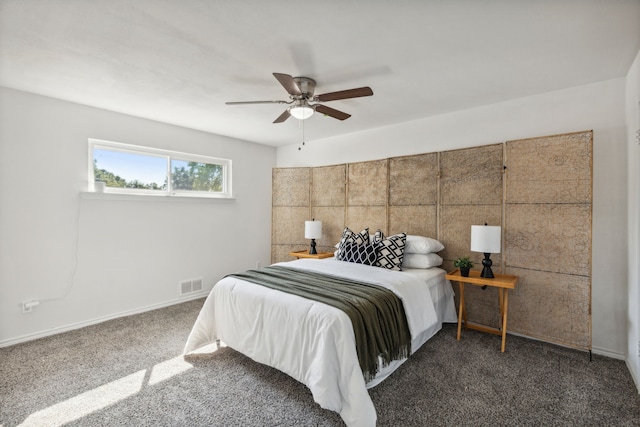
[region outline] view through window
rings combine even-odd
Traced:
[[[231,197],[231,160],[189,154],[105,141],[90,140],[90,163],[89,178],[91,183],[103,182],[105,192],[114,193],[210,197]],[[93,183],[93,189],[101,188]]]

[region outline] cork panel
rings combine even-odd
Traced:
[[[347,216],[345,225],[352,229],[354,232],[358,232],[366,228],[369,228],[370,234],[374,234],[377,229],[382,229],[386,234],[387,226],[387,218],[386,207],[370,206],[351,206],[347,208]]]
[[[430,153],[421,155],[393,158],[389,160],[389,204],[398,206],[409,205],[437,204],[437,180],[438,170],[437,153]]]
[[[346,176],[346,165],[336,165],[338,166],[316,167],[311,169],[312,182],[311,193],[311,206],[345,206]]]
[[[506,199],[508,203],[591,203],[592,195],[592,131],[586,132],[507,142],[506,147],[507,158],[506,189]]]
[[[439,221],[440,221],[439,234],[438,240],[442,242],[445,248],[439,255],[447,260],[454,260],[460,257],[469,257],[474,263],[474,269],[480,269],[483,254],[470,251],[470,245],[471,225],[478,225],[486,223],[489,225],[501,225],[502,209],[501,205],[481,205],[477,206],[442,206]],[[493,271],[500,273],[501,258],[501,254],[491,254],[491,259],[493,263]]]
[[[272,206],[310,206],[310,168],[274,168],[272,172]]]
[[[333,253],[338,249],[334,246],[335,244],[331,246],[316,246],[317,251],[320,252],[326,252]],[[338,243],[336,240],[336,244]]]
[[[388,186],[388,160],[384,160],[356,163],[350,163],[348,166],[348,185],[347,206],[386,206],[387,202]]]
[[[448,272],[451,272],[455,270],[457,268],[453,266],[453,261],[449,260],[443,260],[442,266],[438,267]],[[438,254],[441,255],[441,253]]]
[[[305,221],[309,219],[309,207],[272,207],[272,233],[271,240],[272,244],[299,244],[306,246],[308,242],[304,237],[304,231]]]
[[[490,145],[459,150],[448,151],[440,153],[440,168],[441,204],[446,205],[491,204],[502,204],[503,194],[503,150],[502,145]]]
[[[507,266],[585,276],[590,276],[591,264],[591,205],[550,205],[546,204],[540,205],[517,204],[506,206],[505,244],[506,262]]]
[[[309,245],[306,246],[302,245],[271,245],[271,263],[283,262],[295,260],[295,258],[289,255],[290,252],[308,249]]]
[[[440,209],[440,234],[438,238],[445,248],[440,254],[441,257],[450,261],[460,257],[467,256],[474,262],[476,269],[479,269],[484,256],[478,252],[471,252],[471,226],[486,223],[490,225],[500,225],[502,222],[502,206],[498,205],[480,205],[476,206],[442,206]],[[491,261],[493,261],[493,270],[500,273],[501,254],[491,254]]]
[[[436,238],[437,230],[437,205],[420,205],[416,206],[389,206],[389,227],[388,229],[390,234],[395,234],[403,232],[414,235],[426,236]]]
[[[320,246],[332,246],[340,240],[345,225],[345,211],[344,207],[312,207],[312,217],[318,220],[322,221],[322,239],[316,240],[317,244]]]
[[[507,268],[507,274],[519,275],[519,282],[514,290],[509,292],[508,311],[508,331],[518,333],[559,344],[582,349],[591,349],[591,336],[590,295],[591,283],[588,277],[515,268]]]

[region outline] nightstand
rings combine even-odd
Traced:
[[[463,277],[458,269],[447,274],[446,279],[458,282],[460,291],[459,300],[457,339],[460,340],[461,334],[461,328],[463,321],[466,329],[472,329],[495,334],[502,336],[501,352],[505,352],[508,306],[508,289],[514,289],[519,279],[518,276],[495,274],[495,278],[484,278],[480,277],[481,272],[473,270],[469,271],[469,277]],[[465,305],[464,288],[465,283],[478,286],[490,286],[499,288],[499,299],[501,322],[501,328],[493,328],[481,325],[470,323],[467,321]]]
[[[334,254],[329,252],[319,252],[316,254],[309,254],[309,250],[305,250],[301,251],[293,251],[289,253],[290,256],[295,257],[298,259],[303,258],[318,259],[329,258],[334,256]]]

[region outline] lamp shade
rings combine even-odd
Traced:
[[[501,253],[501,226],[473,225],[471,227],[471,251],[485,253]]]
[[[305,239],[320,239],[322,236],[322,221],[305,221]]]

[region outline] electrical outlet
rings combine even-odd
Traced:
[[[24,314],[32,312],[33,308],[39,305],[41,303],[38,301],[26,301],[28,302],[24,302],[21,304],[22,308],[22,313]]]
[[[261,261],[256,261],[256,268],[259,269],[263,266],[262,265]]]

